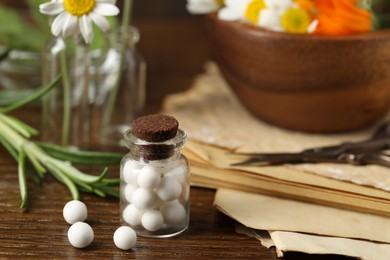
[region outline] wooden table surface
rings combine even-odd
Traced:
[[[177,237],[166,239],[139,238],[137,245],[133,250],[123,251],[116,248],[112,241],[113,232],[119,227],[119,202],[115,199],[104,199],[83,193],[82,200],[88,205],[89,213],[87,221],[94,228],[95,238],[92,244],[86,249],[75,249],[69,243],[66,236],[69,226],[62,218],[62,208],[71,197],[67,189],[48,175],[41,187],[29,182],[29,211],[23,212],[19,209],[20,201],[16,162],[9,156],[4,148],[0,146],[0,259],[15,258],[33,258],[37,259],[50,258],[83,258],[112,259],[133,258],[159,258],[220,259],[224,258],[261,259],[277,259],[275,250],[263,248],[257,240],[235,232],[235,222],[215,209],[213,203],[215,191],[201,188],[191,188],[190,226],[186,232]],[[141,30],[142,38],[139,48],[148,63],[147,112],[158,111],[163,97],[167,94],[184,90],[189,87],[195,76],[202,71],[202,64],[209,59],[202,31],[201,19],[182,15],[176,16],[160,12],[160,15],[147,16],[136,19],[135,24]],[[29,109],[20,111],[16,115],[31,125],[39,126],[39,110]],[[338,256],[313,256],[290,252],[284,259],[346,259]],[[112,167],[111,174],[118,177],[118,167]],[[144,1],[150,5],[158,1]]]

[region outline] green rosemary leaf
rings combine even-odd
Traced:
[[[33,135],[37,135],[38,133],[38,131],[30,126],[15,118],[10,116],[6,116],[0,113],[0,118],[9,126],[25,137],[29,138]]]
[[[106,196],[106,194],[102,191],[98,189],[93,189],[93,192],[99,196],[105,198]]]
[[[53,88],[57,85],[61,78],[61,76],[60,74],[57,78],[48,85],[44,87],[41,88],[32,95],[12,104],[9,105],[9,106],[2,108],[0,108],[0,112],[2,113],[6,113],[14,110],[23,106],[36,100],[40,98],[46,94]]]
[[[103,166],[119,164],[124,154],[119,153],[103,152],[98,152],[84,151],[76,150],[62,146],[51,144],[39,142],[35,142],[39,147],[52,156],[58,159],[71,162],[76,164],[92,166]]]
[[[83,182],[89,184],[89,183],[93,183],[100,182],[108,173],[108,168],[105,168],[102,173],[98,176],[95,176],[83,173],[76,168],[62,161],[56,159],[50,160],[50,162],[63,173],[65,174],[74,181],[78,181]]]
[[[35,169],[37,173],[41,178],[45,176],[46,170],[41,164],[35,157],[32,152],[28,152],[27,149],[27,147],[25,147],[27,157],[28,157],[31,163]]]
[[[20,208],[26,208],[28,201],[27,185],[25,171],[25,156],[24,151],[22,148],[19,153],[18,160],[18,176],[20,192],[22,200],[22,202],[20,206]]]
[[[119,191],[116,189],[112,187],[104,185],[100,183],[96,184],[95,183],[94,187],[96,186],[99,190],[105,193],[105,194],[115,198],[119,198]]]
[[[32,180],[36,185],[41,185],[42,183],[42,178],[37,172],[31,165],[27,163],[26,166],[27,172],[29,173]]]
[[[88,192],[93,192],[93,187],[88,184],[81,182],[77,180],[74,180],[75,183],[79,186],[83,188],[83,190],[87,191]]]
[[[114,178],[116,179],[104,179],[100,182],[103,184],[107,186],[116,185],[117,185],[122,181],[118,178]]]
[[[68,177],[61,172],[62,171],[55,166],[57,165],[51,164],[49,161],[46,165],[50,171],[53,176],[59,181],[68,187],[68,188],[71,193],[74,200],[79,200],[80,196],[79,197],[79,192],[75,183]]]
[[[6,139],[1,136],[0,137],[0,142],[8,151],[13,158],[17,161],[18,161],[19,156],[17,150],[13,149],[15,148],[8,143]]]
[[[29,171],[31,178],[36,185],[40,185],[42,183],[42,179],[38,174],[34,168],[27,162],[26,161],[25,167],[28,173]],[[19,156],[17,151],[3,138],[0,135],[0,142],[7,150],[13,158],[17,161]]]

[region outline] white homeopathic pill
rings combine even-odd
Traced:
[[[87,209],[86,205],[82,202],[78,200],[74,200],[67,202],[63,209],[63,216],[66,222],[70,224],[73,224],[80,221],[84,221],[87,217]]]
[[[128,250],[132,248],[136,245],[137,240],[137,236],[135,231],[131,228],[127,226],[120,226],[115,232],[113,238],[113,240],[116,246],[120,249],[124,250]]]
[[[145,212],[142,217],[142,225],[146,230],[151,231],[155,231],[159,230],[162,226],[164,222],[163,217],[160,211],[158,210],[149,210]]]
[[[68,239],[72,246],[76,247],[77,248],[84,248],[88,246],[93,241],[94,237],[94,233],[91,227],[87,223],[83,222],[75,222],[68,230]]]
[[[158,198],[155,192],[147,189],[141,188],[139,188],[133,192],[132,199],[131,198],[132,203],[137,209],[141,210],[145,210],[153,208],[157,203],[158,202]]]
[[[174,201],[165,203],[161,205],[160,210],[163,216],[165,224],[167,224],[177,226],[181,226],[186,224],[185,222],[187,219],[186,211],[183,205],[177,200]]]
[[[141,219],[144,212],[140,210],[133,206],[135,205],[129,204],[124,210],[122,214],[122,217],[124,221],[133,226],[136,226],[141,224]]]
[[[161,177],[161,173],[158,167],[146,166],[141,170],[141,171],[138,176],[138,185],[143,188],[152,190],[153,189],[160,183]]]
[[[138,187],[131,184],[127,184],[124,191],[125,197],[127,201],[131,203],[132,201],[132,196],[134,192],[138,189]]]
[[[184,184],[185,184],[186,180],[186,168],[182,166],[179,166],[175,167],[165,174],[165,176],[171,176],[176,178],[179,183]]]
[[[182,191],[182,187],[180,183],[174,177],[170,176],[165,176],[161,181],[159,185],[156,189],[156,192],[161,200],[166,201],[171,201],[176,199],[181,195]]]

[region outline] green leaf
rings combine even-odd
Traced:
[[[101,166],[114,165],[119,164],[124,154],[120,153],[104,152],[82,151],[73,149],[67,147],[51,144],[39,142],[35,142],[39,147],[52,156],[58,159],[71,162],[75,164],[85,165],[92,166]]]
[[[16,102],[6,107],[2,108],[0,108],[0,113],[6,113],[14,110],[23,106],[36,100],[40,98],[46,94],[57,85],[61,78],[61,76],[60,74],[57,78],[48,85],[42,88],[35,92],[35,94],[34,94]]]
[[[75,200],[79,200],[79,193],[77,188],[74,182],[68,177],[62,173],[61,169],[58,169],[57,166],[49,162],[46,165],[50,171],[53,176],[62,183],[67,186],[72,195],[73,199]]]
[[[65,174],[70,178],[76,181],[87,183],[87,184],[99,182],[108,174],[108,168],[105,168],[102,173],[98,176],[95,176],[83,173],[76,168],[62,161],[55,159],[51,160],[50,159],[50,163],[54,165],[57,169],[61,170],[61,172]]]
[[[22,202],[20,206],[20,208],[26,208],[28,201],[27,184],[26,180],[25,167],[25,156],[24,151],[22,148],[19,153],[18,160],[18,176],[20,192],[22,198]]]
[[[13,146],[9,144],[9,143],[6,139],[1,136],[0,137],[0,142],[8,151],[13,158],[17,161],[18,161],[18,157],[19,157],[17,150],[15,150]]]
[[[34,153],[32,152],[27,152],[28,146],[25,146],[26,153],[28,158],[38,174],[41,178],[44,177],[45,173],[46,173],[46,169],[42,166],[38,159],[36,158]]]
[[[103,183],[98,183],[93,185],[95,186],[93,187],[96,187],[101,191],[106,194],[112,197],[119,198],[119,194],[120,195],[118,190],[112,187],[107,186],[102,184]]]
[[[37,135],[38,133],[39,132],[35,129],[26,124],[19,120],[11,116],[6,116],[2,114],[0,114],[0,117],[3,121],[5,123],[10,127],[25,137],[29,138],[30,137],[33,135]]]

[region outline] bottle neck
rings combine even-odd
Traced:
[[[179,129],[177,135],[173,138],[169,140],[162,142],[148,142],[138,138],[134,136],[132,129],[130,129],[125,133],[124,138],[126,146],[130,149],[130,153],[135,157],[143,161],[154,161],[170,159],[176,159],[180,157],[180,152],[184,145],[186,141],[187,137],[183,130]]]

